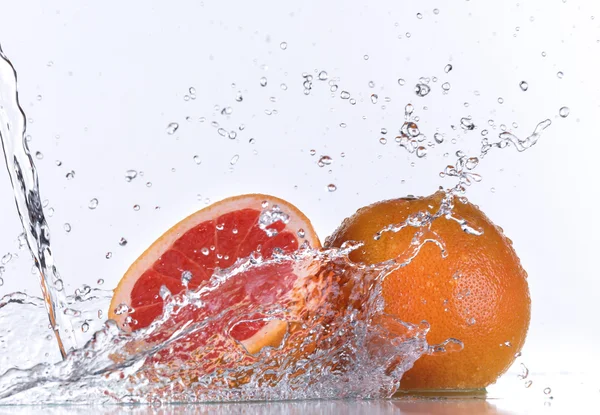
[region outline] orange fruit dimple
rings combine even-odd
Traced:
[[[450,338],[457,338],[465,344],[463,351],[434,356],[423,356],[401,379],[401,388],[409,390],[476,389],[485,387],[493,382],[509,367],[524,344],[530,318],[530,300],[526,275],[509,239],[475,205],[455,199],[453,217],[466,220],[470,227],[483,231],[480,236],[466,233],[455,220],[443,216],[433,221],[430,228],[443,242],[448,255],[443,257],[439,246],[433,243],[426,243],[415,258],[406,266],[396,270],[385,278],[382,291],[386,311],[409,323],[425,320],[431,325],[427,337],[429,344],[438,344]],[[411,214],[424,210],[432,214],[438,212],[444,193],[438,192],[428,197],[382,201],[360,209],[351,217],[345,220],[328,240],[327,245],[337,247],[347,240],[361,241],[365,244],[350,254],[350,260],[372,264],[396,258],[408,248],[417,229],[409,226],[398,232],[384,232],[377,241],[373,236],[388,225],[403,222]]]
[[[150,246],[129,268],[115,290],[109,310],[109,318],[115,320],[120,327],[127,331],[133,331],[146,327],[162,314],[164,302],[160,291],[166,287],[173,296],[186,290],[184,280],[188,280],[188,289],[196,289],[206,283],[216,269],[225,269],[233,265],[239,258],[246,258],[253,253],[258,253],[267,260],[276,251],[284,254],[295,252],[304,242],[313,248],[320,248],[320,242],[308,219],[295,207],[286,201],[268,195],[250,194],[225,199],[191,215],[174,226]],[[291,289],[293,282],[298,277],[288,263],[268,265],[259,270],[245,271],[243,290],[236,291],[238,296],[249,298],[258,305],[269,305],[274,301],[273,294]],[[265,346],[278,344],[287,330],[287,323],[273,319],[267,324],[257,315],[255,320],[238,324],[230,329],[229,334],[244,345],[249,353],[255,353]],[[229,306],[237,304],[242,298],[229,295],[219,297],[217,293],[211,296],[211,303],[206,304],[207,310],[215,313]],[[202,338],[207,338],[210,333],[204,333]]]

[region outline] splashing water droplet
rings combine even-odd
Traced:
[[[193,275],[190,271],[186,270],[181,273],[181,277],[182,285],[183,285],[186,287],[187,287],[193,276]]]
[[[460,119],[461,128],[463,128],[465,130],[474,130],[475,128],[475,126],[473,122],[472,121],[471,117],[464,117]]]
[[[570,113],[570,108],[565,106],[566,107],[561,107],[559,111],[559,115],[563,118],[566,118]]]
[[[127,170],[125,173],[125,179],[127,182],[131,182],[133,180],[138,176],[138,172],[135,170]]]
[[[522,91],[527,91],[529,86],[527,82],[525,81],[521,81],[519,85]]]
[[[167,125],[167,133],[168,135],[172,135],[178,130],[179,126],[179,124],[175,122],[172,122]]]
[[[330,156],[326,155],[322,156],[321,156],[317,164],[321,167],[327,166],[332,164],[333,160]]]
[[[91,199],[88,205],[88,208],[91,210],[97,209],[99,202],[97,198],[92,198],[94,199]]]
[[[521,373],[518,376],[518,378],[522,380],[526,379],[529,375],[529,370],[522,362],[520,365],[521,369]]]
[[[428,85],[421,83],[420,83],[415,86],[415,94],[420,97],[424,97],[429,94],[430,90],[430,88]]]

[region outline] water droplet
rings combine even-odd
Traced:
[[[4,255],[1,260],[0,260],[3,265],[6,265],[13,257],[13,255],[9,252]]]
[[[378,95],[376,94],[371,94],[371,97],[370,98],[372,103],[375,104],[378,102]]]
[[[83,331],[84,333],[88,331],[89,329],[89,324],[86,322],[84,322],[81,326],[82,333]]]
[[[350,93],[346,91],[342,91],[340,95],[341,98],[344,99],[349,99],[350,97]]]
[[[421,83],[420,83],[415,86],[415,94],[418,96],[423,97],[430,93],[430,88],[428,85]]]
[[[333,160],[330,156],[326,155],[322,156],[321,156],[317,164],[318,164],[319,167],[327,166],[332,164]]]
[[[533,380],[527,380],[524,384],[525,388],[530,388],[533,382],[531,381]]]
[[[260,80],[260,84],[263,88],[264,87],[267,85],[267,78],[265,77],[261,77]]]
[[[375,85],[374,81],[369,81],[368,85],[370,88],[374,88],[375,86]]]
[[[236,132],[232,130],[228,134],[228,138],[232,140],[234,140],[237,136],[237,132]]]
[[[318,79],[324,81],[328,79],[328,73],[325,71],[320,71],[318,75]]]
[[[288,46],[287,42],[283,41],[285,42],[281,42],[280,44],[280,48],[283,50],[286,50]]]
[[[231,115],[233,111],[234,110],[230,107],[226,107],[221,110],[221,115]]]
[[[467,320],[467,325],[471,326],[475,324],[476,322],[475,318],[472,317]]]
[[[72,170],[66,174],[66,178],[69,180],[73,179],[75,176],[75,171]]]
[[[356,99],[352,98],[349,100],[349,101],[351,105],[355,105],[356,103]]]
[[[207,247],[203,247],[201,250],[201,253],[206,256],[209,255],[210,251],[209,250]]]
[[[435,8],[434,10],[433,8],[433,13],[436,15],[440,14],[439,13],[439,9]]]
[[[146,187],[150,188],[151,186],[152,188],[152,182],[147,182],[146,185]]]
[[[528,89],[528,83],[525,81],[521,81],[519,85],[522,91],[527,91]]]
[[[61,165],[62,167],[62,161],[58,160],[55,161],[56,166],[60,167]]]
[[[465,130],[471,130],[475,129],[475,126],[470,117],[464,117],[460,119],[461,127],[462,128]]]
[[[543,392],[545,393],[543,394],[549,395],[551,393],[551,389],[550,387],[546,387]]]
[[[566,107],[561,107],[559,111],[559,115],[563,118],[566,118],[570,113],[570,108],[565,106]]]
[[[447,82],[444,82],[442,85],[442,89],[447,92],[448,91],[451,89],[451,84]]]
[[[440,133],[435,133],[434,135],[434,139],[436,143],[440,144],[443,143],[444,139],[442,134]]]
[[[70,224],[69,223],[65,223],[63,226],[63,227],[65,231],[65,232],[69,233],[71,230],[72,229]]]
[[[565,74],[561,71],[557,72],[557,77],[560,79],[562,79],[564,75]]]
[[[398,81],[397,81],[400,86],[404,86],[406,82],[404,79],[400,78],[399,77]]]
[[[238,161],[239,159],[239,155],[235,154],[237,155],[235,155],[231,158],[230,163],[231,165],[235,165]]]
[[[124,237],[121,237],[119,241],[119,245],[122,246],[126,246],[128,242]]]
[[[42,153],[39,151],[38,150],[35,154],[36,158],[39,160],[43,159],[43,153]]]
[[[281,89],[285,91],[286,90],[288,89],[287,85],[284,83],[283,82],[280,86]]]
[[[305,236],[305,230],[302,228],[300,228],[297,232],[298,237],[300,238],[304,238]]]
[[[88,208],[92,210],[96,209],[98,206],[99,202],[97,198],[92,198],[94,199],[91,199],[88,205]]]
[[[472,170],[473,169],[478,165],[479,161],[480,160],[476,157],[469,157],[465,162],[465,166],[468,170]]]
[[[97,285],[103,285],[104,283],[104,279],[101,278],[97,280]]]
[[[427,151],[426,147],[422,146],[420,146],[416,149],[416,153],[417,157],[422,158],[426,156],[427,155]]]
[[[164,300],[171,296],[171,292],[165,285],[161,285],[160,289],[159,290],[159,296]]]
[[[60,279],[58,279],[54,281],[54,287],[55,287],[57,291],[62,291],[64,287],[63,281]],[[66,312],[68,309],[65,310],[65,311]]]
[[[491,187],[490,190],[490,192],[495,193],[496,189],[493,187]]]
[[[201,164],[201,157],[199,155],[195,155],[193,158],[194,162],[198,165]]]
[[[499,97],[497,101],[498,101],[498,103],[502,104],[504,103],[504,99],[501,97]]]
[[[108,259],[112,258],[112,252],[108,252],[105,254],[105,258]]]
[[[366,60],[364,61],[369,60],[369,55],[366,55],[366,53],[363,57],[363,59]]]
[[[385,137],[381,137],[379,140],[380,143],[384,145],[387,144],[387,139]]]
[[[125,173],[125,179],[127,182],[131,182],[133,180],[138,176],[138,172],[135,170],[127,170]]]
[[[529,370],[522,362],[520,365],[521,369],[521,373],[518,376],[519,379],[523,380],[527,378],[529,374]]]
[[[316,150],[315,149],[311,149],[309,153],[310,153],[311,156],[314,156],[316,154]]]
[[[449,73],[453,68],[454,67],[450,64],[447,64],[444,68],[444,72],[447,73]]]
[[[178,130],[179,126],[179,124],[175,122],[172,122],[167,125],[167,133],[168,135],[172,135]]]
[[[327,190],[330,192],[335,192],[337,190],[337,186],[334,184],[330,184],[327,186]]]
[[[542,57],[546,57],[547,55],[545,51],[542,51],[541,54]]]
[[[189,270],[188,272],[187,270],[182,272],[181,277],[182,285],[186,286],[187,287],[193,276],[193,275]]]

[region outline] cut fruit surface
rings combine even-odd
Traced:
[[[129,268],[115,290],[109,310],[109,318],[115,320],[120,327],[127,331],[134,331],[148,326],[162,314],[165,293],[178,294],[187,289],[197,289],[207,283],[216,270],[229,268],[239,259],[247,258],[252,254],[261,256],[266,259],[277,253],[290,254],[306,243],[310,248],[320,248],[320,242],[309,220],[293,205],[276,197],[259,194],[250,194],[225,199],[195,213],[175,225],[151,245]],[[243,295],[260,305],[269,304],[270,294],[279,290],[290,290],[296,277],[295,269],[283,263],[269,265],[258,272],[251,270],[241,280],[244,284]],[[260,314],[251,319],[230,328],[229,334],[244,345],[252,354],[267,345],[277,345],[285,333],[287,323],[272,319],[267,325]],[[229,296],[220,299],[215,292],[213,304],[207,304],[208,308],[214,307],[215,313],[242,299]]]

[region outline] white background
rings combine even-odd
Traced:
[[[552,124],[535,147],[521,154],[512,148],[490,153],[477,169],[484,179],[470,188],[468,194],[510,237],[528,273],[533,306],[530,334],[521,359],[533,372],[596,372],[600,366],[598,355],[599,275],[597,263],[600,235],[596,169],[600,139],[597,122],[600,111],[600,11],[595,1],[454,1],[387,2],[175,1],[65,1],[1,0],[0,43],[18,70],[21,102],[30,120],[31,149],[44,155],[38,162],[42,196],[55,211],[49,219],[55,256],[69,293],[84,283],[109,288],[115,286],[125,269],[151,241],[179,219],[212,201],[240,193],[265,192],[291,200],[311,218],[322,239],[359,207],[378,200],[411,194],[424,195],[454,183],[437,175],[460,149],[476,156],[484,128],[496,139],[501,123],[520,137],[526,137],[540,121],[550,117]],[[27,251],[17,249],[20,230],[7,173],[0,168],[0,256],[10,252],[19,256],[7,263],[0,295],[18,290],[39,293]],[[403,107],[412,101],[422,132],[430,138],[438,130],[446,140],[421,160],[394,145],[393,139],[403,120]],[[327,82],[314,81],[310,97],[303,94],[303,71],[316,76],[315,69],[339,78],[337,94],[332,98]],[[428,97],[418,98],[412,90],[420,77],[438,77]],[[238,133],[235,141],[219,136],[211,121]],[[477,128],[466,135],[458,126],[465,116],[472,116]],[[316,166],[319,155],[331,155],[334,164],[321,168]],[[344,89],[359,101],[353,106],[338,95]],[[131,182],[124,180],[128,169],[144,172]],[[388,128],[388,144],[380,144],[380,128]],[[183,100],[191,86],[197,90],[196,100]],[[170,122],[180,123],[174,136],[165,131]],[[563,105],[571,109],[565,120],[557,115]],[[91,198],[99,198],[98,209],[87,209]],[[451,92],[442,95],[442,82],[451,82]],[[234,110],[229,117],[219,112],[229,105]],[[525,93],[518,85],[524,79],[530,87]],[[370,94],[379,94],[378,104],[371,104]],[[124,248],[117,243],[122,236],[129,241]],[[337,192],[326,191],[329,183],[337,185]],[[66,174],[73,169],[76,178],[67,181]],[[234,99],[239,90],[245,99],[240,103]],[[450,74],[443,71],[448,62],[454,66]],[[240,156],[236,165],[229,164],[234,154]],[[264,75],[269,83],[261,88],[259,81]],[[65,222],[72,226],[70,234],[63,231]]]

